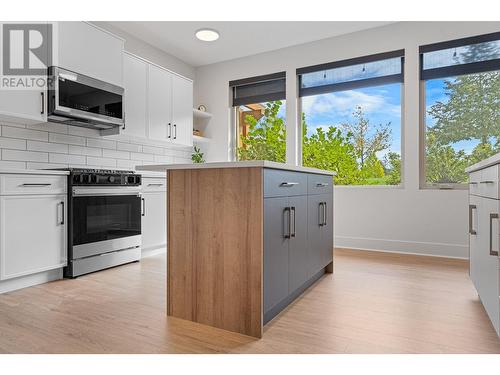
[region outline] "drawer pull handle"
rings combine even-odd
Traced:
[[[469,205],[469,234],[474,235],[478,234],[477,233],[472,227],[473,225],[472,220],[473,222],[473,210],[478,208],[475,206],[477,205]]]
[[[489,224],[489,247],[490,255],[494,256],[498,256],[499,255],[499,251],[497,250],[493,250],[493,234],[492,236],[493,229],[492,231],[493,223],[493,219],[497,219],[499,218],[499,214],[497,213],[490,213]]]
[[[282,187],[292,187],[299,184],[298,182],[283,182],[279,185]]]
[[[326,187],[330,185],[327,183],[318,183],[317,182],[316,187]]]
[[[163,184],[161,183],[148,183],[147,186],[163,186]]]
[[[22,186],[27,187],[39,187],[50,186],[53,184],[49,183],[23,183]]]
[[[479,183],[477,182],[469,182],[469,185],[476,185]]]
[[[289,239],[291,236],[291,212],[290,207],[285,207],[283,213],[283,237],[287,239]],[[288,216],[287,214],[288,212]],[[287,220],[288,218],[288,222]]]
[[[479,183],[484,184],[493,184],[496,182],[489,180],[485,181],[482,181]]]

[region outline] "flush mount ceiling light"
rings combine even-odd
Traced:
[[[210,42],[215,41],[219,38],[219,34],[216,30],[204,28],[204,29],[197,30],[195,34],[196,38],[202,41]]]

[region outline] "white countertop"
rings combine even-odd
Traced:
[[[496,153],[498,154],[492,156],[473,165],[465,169],[466,172],[469,173],[482,169],[483,169],[496,164],[500,164],[500,153]]]
[[[192,164],[165,164],[149,165],[137,166],[136,170],[141,173],[141,171],[162,171],[171,170],[194,169],[203,169],[226,168],[237,168],[258,167],[294,171],[335,176],[335,172],[306,167],[292,165],[268,161],[256,160],[258,161],[221,162],[202,163]]]
[[[53,170],[45,170],[23,169],[13,169],[3,168],[5,169],[0,169],[0,174],[25,174],[46,175],[69,175],[69,171]]]

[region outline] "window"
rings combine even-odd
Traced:
[[[235,110],[236,136],[236,160],[267,160],[285,163],[286,156],[285,101],[286,92],[285,83],[285,72],[229,82],[232,89],[232,103]]]
[[[399,185],[401,180],[401,104],[404,67],[404,50],[390,52],[298,69],[299,81],[299,93],[302,109],[302,165],[336,171],[336,184],[347,185]]]
[[[465,168],[500,151],[500,33],[485,35],[429,45],[420,47],[420,76],[422,84],[422,156],[421,186],[447,188],[466,184],[468,178]]]

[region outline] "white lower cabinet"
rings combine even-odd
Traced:
[[[66,266],[67,233],[66,222],[66,193],[58,195],[16,195],[0,197],[0,280],[4,280],[36,273]]]
[[[143,190],[142,197],[143,201],[142,224],[142,250],[145,251],[162,248],[166,247],[166,188],[166,180],[158,178],[143,178]]]
[[[482,303],[498,335],[500,336],[500,260],[499,256],[500,244],[500,200],[483,195],[481,192],[475,193],[471,190],[469,197],[469,225],[470,267],[470,276],[473,282]],[[497,179],[494,179],[487,184],[499,183]],[[489,171],[486,169],[481,171],[483,175]],[[489,168],[499,168],[497,166]]]

